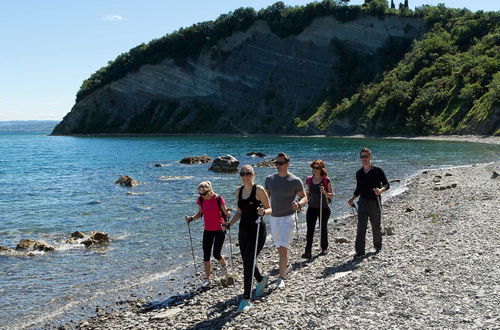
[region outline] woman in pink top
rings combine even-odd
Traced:
[[[202,286],[209,286],[211,278],[211,270],[210,255],[213,247],[213,257],[217,259],[221,266],[221,275],[225,276],[227,272],[226,265],[226,261],[221,253],[225,238],[225,231],[221,230],[221,226],[226,218],[230,216],[225,204],[224,199],[213,192],[210,181],[204,181],[199,184],[198,188],[199,196],[197,200],[198,208],[198,212],[193,216],[186,216],[186,221],[190,222],[203,216],[204,220],[204,225],[203,244],[205,279]]]

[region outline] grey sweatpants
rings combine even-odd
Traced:
[[[376,249],[382,248],[381,220],[381,211],[378,200],[371,200],[360,198],[358,204],[358,216],[357,233],[355,246],[356,254],[365,254],[365,242],[368,219],[369,217],[371,225],[373,234],[373,244]]]

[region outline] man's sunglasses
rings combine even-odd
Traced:
[[[282,165],[283,165],[287,163],[284,161],[274,161],[274,164],[277,165],[281,166]]]

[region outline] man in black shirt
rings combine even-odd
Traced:
[[[355,258],[361,258],[365,253],[365,241],[368,218],[370,219],[373,235],[373,243],[377,254],[382,248],[381,219],[381,204],[380,195],[389,189],[389,183],[382,169],[373,165],[371,161],[372,157],[370,149],[365,148],[360,151],[360,157],[363,167],[357,171],[356,176],[357,183],[355,192],[352,197],[348,200],[348,204],[352,207],[355,199],[359,196],[358,209],[358,218],[357,233],[355,247],[356,253]]]

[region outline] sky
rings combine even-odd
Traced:
[[[241,7],[252,7],[258,10],[272,4],[278,0],[215,0],[211,1],[203,0],[73,0],[42,0],[0,0],[0,121],[13,120],[61,120],[71,109],[74,104],[76,94],[85,79],[119,55],[138,45],[201,21],[213,20],[220,15]],[[468,0],[409,0],[410,8],[427,4],[434,5],[442,3],[451,8],[467,8],[473,11],[479,10],[496,11],[500,10],[500,1],[496,0],[472,1]],[[312,1],[284,0],[285,4],[290,6],[303,5]],[[350,4],[361,5],[365,0],[352,0]],[[396,6],[400,1],[395,0]]]

